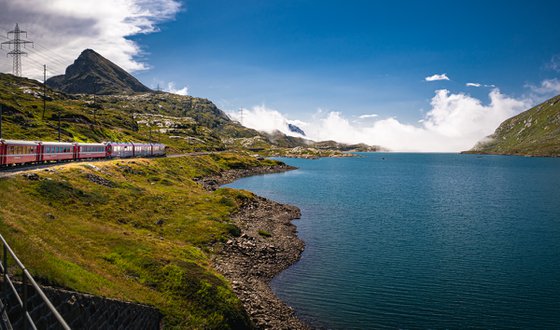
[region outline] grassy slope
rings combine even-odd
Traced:
[[[30,180],[21,175],[0,180],[1,201],[0,218],[2,233],[31,272],[43,282],[84,292],[153,305],[164,313],[166,326],[185,328],[209,328],[250,327],[250,322],[240,303],[225,280],[209,266],[209,253],[231,235],[238,235],[237,228],[229,222],[229,215],[237,210],[243,201],[253,197],[251,193],[229,189],[220,189],[214,192],[206,192],[192,179],[234,167],[254,166],[274,163],[230,154],[177,158],[120,160],[94,163],[95,167],[87,164],[70,164],[51,172],[39,172],[40,180]]]
[[[549,156],[560,156],[560,95],[503,122],[488,140],[478,144],[468,152],[475,153],[509,154],[516,155]]]
[[[36,81],[0,73],[0,103],[4,106],[3,135],[4,139],[23,139],[56,140],[58,135],[58,114],[60,110],[62,132],[61,137],[63,141],[99,142],[104,141],[149,141],[149,123],[152,127],[152,140],[169,145],[172,152],[183,152],[205,150],[221,150],[225,148],[220,135],[224,131],[231,135],[252,136],[258,134],[232,122],[208,100],[165,93],[150,93],[131,96],[96,96],[88,95],[70,96],[47,89],[46,111],[43,119],[42,85]],[[164,127],[170,118],[173,123],[170,127]],[[158,115],[173,116],[163,119]],[[142,120],[138,120],[138,114],[143,114]]]

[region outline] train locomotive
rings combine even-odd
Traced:
[[[166,152],[166,147],[164,144],[150,143],[116,142],[94,143],[62,142],[28,141],[20,140],[0,140],[0,166],[19,165],[36,163],[85,160],[88,159],[106,159],[115,158],[144,157],[165,156]]]

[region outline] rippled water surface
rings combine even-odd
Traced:
[[[560,159],[444,154],[408,154],[376,153],[362,155],[358,158],[309,160],[281,159],[301,169],[286,173],[253,177],[240,180],[229,186],[246,189],[278,201],[299,206],[302,210],[302,219],[295,221],[300,236],[307,244],[302,260],[275,278],[272,284],[274,291],[297,311],[298,315],[316,326],[335,329],[394,328],[455,328],[469,326],[487,328],[520,327],[560,328]]]

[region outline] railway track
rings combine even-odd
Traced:
[[[105,159],[92,159],[94,160],[73,161],[52,163],[40,164],[20,165],[16,166],[4,167],[0,169],[0,178],[12,176],[23,173],[28,172],[37,171],[46,169],[51,168],[61,167],[73,164],[88,163],[102,162],[107,161],[112,161]],[[174,158],[192,156],[199,156],[212,154],[221,153],[221,150],[216,152],[196,152],[181,154],[176,154],[166,155],[165,158]],[[117,158],[111,160],[128,161],[132,161],[140,158]]]

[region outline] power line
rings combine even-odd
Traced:
[[[49,55],[41,52],[35,49],[33,49],[29,51],[31,55],[39,57],[50,62],[58,64],[62,66],[66,66],[67,64],[67,63],[56,59]]]
[[[21,76],[21,55],[27,55],[27,52],[21,51],[21,45],[25,46],[27,44],[33,44],[33,42],[23,39],[19,36],[23,34],[27,37],[27,32],[20,30],[18,24],[16,23],[15,29],[7,33],[9,39],[10,34],[13,34],[13,39],[4,42],[0,45],[8,44],[6,45],[13,45],[13,50],[7,53],[7,55],[11,55],[13,58],[13,74],[16,76]]]
[[[41,65],[41,66],[45,63],[49,63],[50,67],[54,68],[54,70],[62,72],[64,72],[65,69],[67,65],[48,56],[37,52],[33,50],[34,51],[30,51],[30,56],[28,57],[30,60],[34,57],[36,57],[39,61]]]
[[[42,45],[41,43],[35,42],[35,46],[37,46],[40,50],[41,48],[44,52],[48,53],[47,55],[54,59],[54,60],[62,62],[67,66],[68,60],[66,57],[60,55],[51,49],[48,48]]]

